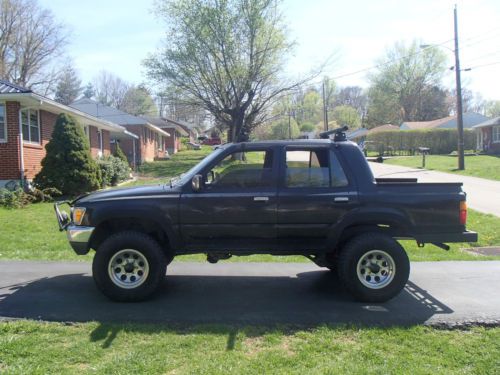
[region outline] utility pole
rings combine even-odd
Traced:
[[[329,131],[328,118],[327,103],[325,89],[325,80],[323,80],[322,88],[323,98],[323,102],[324,120],[324,125],[325,131]]]
[[[457,150],[458,154],[458,170],[465,170],[464,153],[464,141],[463,118],[462,98],[461,81],[461,76],[459,56],[458,30],[457,11],[457,7],[455,4],[454,11],[454,29],[455,47],[454,51],[455,55],[455,64],[456,86],[456,96],[457,118],[458,142],[458,146]]]

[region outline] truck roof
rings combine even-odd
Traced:
[[[336,142],[330,139],[295,139],[293,140],[267,140],[250,142],[227,143],[219,146],[225,148],[230,147],[233,145],[241,145],[262,146],[282,145],[287,146],[287,145],[300,146],[326,145],[331,144],[342,145],[348,147],[358,147],[356,143],[349,141]]]

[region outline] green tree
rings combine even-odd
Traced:
[[[303,97],[301,106],[299,108],[301,122],[309,122],[316,123],[322,119],[322,99],[319,93],[315,90],[307,91]]]
[[[155,104],[150,94],[147,89],[143,86],[131,86],[127,91],[124,96],[120,109],[124,111],[133,115],[141,115],[158,116],[158,109]]]
[[[292,139],[297,138],[300,134],[299,126],[296,121],[292,118],[288,119],[289,118],[283,118],[275,123],[272,127],[272,135],[273,139]]]
[[[420,105],[425,95],[432,94],[427,88],[432,86],[441,87],[441,82],[446,69],[446,58],[443,52],[432,46],[421,50],[419,42],[413,41],[409,46],[402,43],[396,43],[377,64],[378,68],[374,73],[369,75],[370,87],[368,93],[369,97],[368,120],[371,125],[378,125],[387,123],[398,124],[404,121],[419,121],[428,117],[422,110]]]
[[[485,110],[487,116],[492,117],[499,117],[500,115],[500,101],[498,100],[494,101],[489,101],[486,103]]]
[[[78,76],[78,75],[71,62],[68,62],[64,67],[58,80],[57,83],[55,95],[55,100],[60,103],[68,105],[75,101],[78,97],[82,90],[81,85],[81,81]]]
[[[300,131],[305,132],[311,132],[315,130],[315,125],[313,123],[309,122],[305,122],[300,125]]]
[[[41,162],[42,168],[34,179],[35,185],[41,188],[56,188],[66,195],[73,196],[98,189],[101,185],[101,175],[100,170],[96,162],[91,158],[89,142],[87,138],[84,134],[83,129],[72,116],[65,114],[60,114],[57,119],[51,139],[46,146],[46,155]]]
[[[92,84],[93,83],[88,82],[84,89],[83,94],[84,97],[89,99],[93,97],[94,97],[95,93],[94,88]]]
[[[348,105],[340,105],[342,106],[335,107],[333,111],[332,116],[336,123],[340,125],[340,126],[347,125],[350,129],[354,129],[360,127],[361,123],[361,119],[358,111],[354,108]]]
[[[293,44],[288,41],[285,35],[285,26],[279,9],[280,0],[164,0],[160,0],[156,11],[167,21],[169,28],[168,37],[165,41],[164,48],[148,58],[145,62],[149,78],[161,84],[169,83],[181,90],[186,101],[203,107],[213,116],[215,120],[228,128],[228,141],[247,140],[252,130],[257,126],[267,120],[268,110],[279,95],[296,87],[307,79],[300,82],[288,82],[280,77],[286,58],[292,50]]]

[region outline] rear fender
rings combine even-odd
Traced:
[[[405,214],[401,211],[395,209],[381,208],[362,208],[351,211],[342,217],[340,221],[333,225],[331,230],[327,239],[327,249],[331,250],[336,248],[349,234],[349,228],[355,227],[358,232],[377,230],[385,232],[394,237],[412,237],[411,232],[411,224]]]

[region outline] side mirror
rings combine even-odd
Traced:
[[[193,191],[197,192],[201,190],[202,184],[202,175],[198,174],[192,177],[192,187]]]

